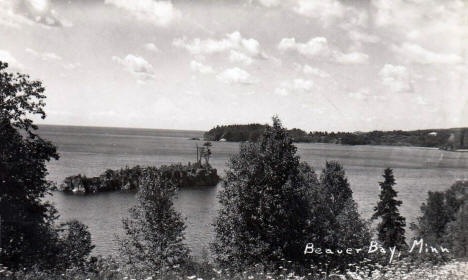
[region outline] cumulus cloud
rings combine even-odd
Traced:
[[[190,64],[190,68],[194,71],[204,74],[209,74],[214,73],[213,67],[205,65],[197,61],[193,60],[192,60]]]
[[[366,100],[370,96],[370,92],[369,88],[362,88],[358,90],[357,91],[348,93],[349,97],[354,98],[352,99],[362,100]]]
[[[204,39],[196,38],[189,42],[186,38],[178,38],[173,41],[173,45],[176,47],[185,49],[190,53],[194,55],[200,55],[222,53],[229,51],[231,60],[241,61],[245,63],[255,58],[264,58],[265,56],[261,51],[259,42],[252,38],[245,38],[237,31],[226,35],[225,38],[219,40],[211,39]],[[234,53],[230,51],[235,51]]]
[[[131,13],[139,20],[147,22],[154,24],[158,26],[166,26],[175,20],[180,18],[181,14],[179,10],[175,8],[171,1],[167,1],[145,0],[140,0],[136,1],[132,0],[105,0],[105,3],[128,11]]]
[[[44,52],[42,53],[29,48],[26,48],[25,51],[30,54],[40,59],[45,61],[58,60],[62,60],[62,57],[54,53],[50,52]]]
[[[22,64],[12,55],[7,51],[5,50],[1,50],[0,48],[0,61],[5,62],[9,64],[9,67],[13,68],[17,70],[20,70],[24,68]]]
[[[411,91],[411,82],[410,78],[409,73],[406,67],[401,65],[397,65],[385,64],[383,68],[380,70],[379,75],[382,80],[382,84],[387,87],[393,92],[406,92]]]
[[[112,60],[124,67],[124,69],[136,77],[139,83],[143,83],[146,81],[155,79],[154,70],[152,65],[143,58],[139,56],[136,56],[132,54],[128,54],[126,57],[122,58],[115,56],[112,57]]]
[[[161,51],[160,50],[154,43],[146,43],[145,45],[144,43],[144,48],[149,51],[157,53]]]
[[[249,56],[248,56],[241,52],[239,52],[235,50],[232,50],[231,49],[229,58],[231,62],[238,62],[242,63],[246,65],[249,65],[253,63],[253,59]]]
[[[330,51],[327,39],[323,37],[317,37],[310,39],[307,43],[302,43],[296,42],[295,38],[283,38],[278,45],[278,49],[284,51],[290,50],[294,50],[298,52],[303,55],[310,57],[321,56],[325,56],[329,55]]]
[[[251,84],[255,82],[251,77],[251,75],[246,71],[237,67],[233,67],[235,68],[230,68],[225,70],[217,75],[217,79],[225,83],[230,84]]]
[[[295,38],[283,38],[278,45],[278,49],[282,51],[286,51],[290,50],[295,51],[303,55],[311,58],[315,57],[322,58],[326,58],[338,63],[345,64],[360,64],[367,63],[369,56],[366,54],[359,52],[344,53],[337,49],[329,46],[327,39],[323,37],[316,37],[311,39],[305,43],[296,42]]]
[[[60,18],[53,6],[53,2],[49,0],[19,0],[15,1],[7,0],[0,0],[0,25],[17,28],[20,28],[24,24],[31,25],[37,23],[47,27],[53,27],[72,26],[72,23],[64,19]]]
[[[363,64],[367,63],[369,59],[369,55],[359,52],[355,52],[347,53],[335,52],[334,54],[334,58],[336,62],[343,64]]]
[[[327,72],[317,68],[311,67],[312,66],[305,64],[302,68],[302,72],[305,74],[314,75],[321,78],[328,78],[332,76]]]
[[[457,64],[462,62],[463,60],[461,56],[453,54],[449,54],[433,52],[424,48],[417,44],[411,43],[404,43],[399,46],[393,45],[392,49],[395,53],[409,61],[422,64]]]
[[[281,83],[280,87],[276,88],[275,90],[275,94],[283,96],[287,96],[288,95],[292,92],[308,92],[315,88],[315,83],[311,80],[299,79],[295,79],[291,81],[285,81]]]

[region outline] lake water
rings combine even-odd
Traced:
[[[376,203],[380,189],[378,183],[385,167],[392,167],[397,181],[396,189],[402,202],[401,212],[407,219],[407,224],[415,220],[419,213],[419,207],[426,198],[428,191],[445,190],[458,179],[468,179],[468,153],[442,151],[435,149],[408,147],[364,146],[343,146],[339,145],[298,143],[298,151],[302,160],[308,162],[319,173],[327,160],[338,160],[343,164],[361,213],[365,218],[369,218]],[[151,165],[158,166],[164,164],[194,162],[196,158],[196,144],[202,145],[202,141],[188,140],[193,137],[202,137],[202,132],[188,131],[136,129],[54,126],[41,126],[40,134],[57,145],[61,158],[48,164],[49,179],[60,184],[66,176],[80,174],[95,176],[109,168],[115,169],[127,166],[142,165]],[[53,196],[49,198],[56,206],[61,216],[61,220],[78,219],[89,226],[96,247],[93,253],[106,255],[116,253],[115,235],[123,233],[121,219],[128,215],[128,209],[135,204],[134,194],[116,192],[91,195],[69,195],[54,191]],[[208,245],[213,236],[211,224],[218,208],[217,193],[221,187],[181,188],[175,201],[175,208],[181,212],[187,224],[186,241],[195,256],[200,256]],[[211,164],[222,174],[229,156],[238,151],[239,143],[213,142]]]

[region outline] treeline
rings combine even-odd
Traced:
[[[442,129],[424,130],[404,131],[400,130],[388,131],[354,132],[323,132],[317,131],[308,133],[300,129],[294,128],[287,131],[295,142],[318,143],[327,143],[353,145],[384,145],[407,146],[434,147],[445,147],[450,136],[458,131],[456,129]],[[204,134],[205,139],[213,141],[219,141],[223,139],[234,142],[257,141],[266,127],[266,125],[256,124],[248,124],[246,125],[229,125],[217,126]]]
[[[89,177],[80,174],[66,177],[58,189],[63,192],[82,193],[97,193],[101,192],[122,190],[126,191],[137,190],[142,176],[146,169],[156,167],[142,167],[138,165],[134,167],[127,167],[116,170],[108,169],[100,175],[95,177]],[[157,168],[164,178],[168,179],[178,188],[184,187],[207,186],[216,186],[220,179],[217,173],[217,170],[213,168],[207,163],[202,165],[198,163],[192,164],[189,163],[185,165],[180,164],[164,165]]]

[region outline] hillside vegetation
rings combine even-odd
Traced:
[[[467,148],[468,142],[466,139],[468,133],[463,133],[468,128],[436,129],[405,131],[400,130],[386,131],[356,132],[320,132],[322,131],[307,132],[300,129],[295,128],[287,130],[289,134],[294,140],[294,142],[319,143],[328,143],[352,145],[382,145],[405,146],[435,147],[449,149],[454,149]],[[229,125],[217,126],[204,134],[205,140],[217,141],[224,140],[233,142],[256,141],[260,136],[266,127],[266,125],[258,124],[247,124],[245,125]]]

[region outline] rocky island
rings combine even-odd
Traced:
[[[66,177],[63,182],[59,185],[58,190],[63,192],[88,194],[111,191],[128,191],[137,190],[144,171],[148,168],[155,168],[153,167],[143,167],[138,165],[133,167],[127,167],[116,170],[109,169],[98,176],[94,177],[89,177],[80,174]],[[157,168],[164,178],[168,178],[177,188],[204,186],[216,186],[220,180],[217,170],[208,163],[211,156],[211,142],[205,142],[202,147],[197,147],[197,158],[196,163],[163,165]]]

